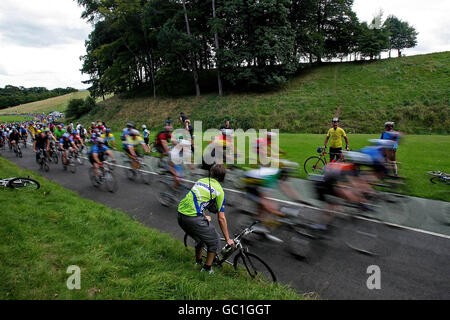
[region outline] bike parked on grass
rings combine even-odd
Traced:
[[[328,163],[326,156],[328,153],[325,148],[319,147],[316,152],[320,155],[318,156],[312,156],[306,159],[304,163],[304,169],[307,174],[310,175],[314,174],[315,175],[319,175],[323,173],[323,169]],[[337,161],[341,162],[345,162],[345,158],[343,154],[344,153],[340,153]],[[334,163],[337,160],[333,160]]]
[[[277,282],[276,277],[269,265],[256,255],[248,251],[248,247],[244,247],[242,243],[245,237],[254,232],[253,227],[260,221],[255,221],[235,236],[234,240],[235,246],[233,247],[227,244],[223,248],[220,254],[215,256],[213,264],[214,265],[221,268],[224,263],[232,264],[236,271],[240,266],[244,266],[251,278],[259,280]],[[184,243],[186,247],[195,246],[195,241],[187,234],[184,235]],[[232,263],[226,259],[230,258],[236,251],[237,253],[234,257]],[[206,255],[206,246],[202,249]],[[221,242],[225,242],[225,238],[221,238]]]
[[[33,179],[28,178],[14,177],[16,178],[12,178],[0,179],[0,187],[6,187],[16,189],[23,189],[36,190],[40,188],[40,183],[37,181]]]

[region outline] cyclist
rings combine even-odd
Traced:
[[[394,122],[387,122],[383,125],[385,126],[385,131],[381,134],[380,139],[384,139],[391,140],[395,142],[392,147],[392,148],[387,149],[387,148],[384,150],[385,154],[386,161],[392,164],[394,173],[394,176],[398,176],[398,169],[396,161],[396,154],[401,135],[399,132],[393,130],[394,124]]]
[[[105,144],[105,140],[102,138],[98,138],[95,143],[91,148],[88,153],[89,160],[90,162],[93,166],[97,183],[99,177],[98,170],[99,168],[103,168],[103,163],[105,160],[105,154],[107,154],[115,163],[115,159],[112,152],[110,150]]]
[[[257,205],[257,216],[259,220],[263,222],[262,225],[256,227],[256,231],[264,234],[269,240],[277,240],[270,233],[269,227],[272,221],[272,219],[266,213],[281,217],[285,215],[279,211],[276,202],[270,199],[271,190],[278,186],[285,195],[299,203],[310,205],[303,200],[288,181],[289,175],[296,170],[297,164],[286,160],[279,160],[277,167],[261,167],[257,169],[246,171],[242,179],[244,189],[247,197]]]
[[[142,125],[143,132],[142,133],[144,140],[147,145],[149,145],[149,140],[150,130],[147,129],[146,125]]]
[[[156,137],[154,145],[157,152],[160,153],[160,161],[165,155],[166,157],[169,153],[170,142],[172,137],[172,128],[169,124],[164,127],[164,130],[159,132]]]
[[[277,136],[277,133],[273,132],[267,132],[266,136],[264,137],[257,138],[253,143],[253,150],[257,155],[258,163],[260,163],[261,158],[265,158],[269,156],[270,154],[270,157],[278,157],[282,154],[286,153],[278,147],[278,154],[276,154],[275,150],[272,149],[273,141]]]
[[[62,125],[57,125],[56,129],[54,131],[54,135],[58,142],[62,137],[63,135],[66,131],[67,130],[63,129]]]
[[[140,136],[139,132],[135,129],[132,129],[128,131],[127,139],[123,144],[123,148],[126,153],[130,158],[132,161],[132,167],[135,169],[139,169],[140,165],[138,159],[139,154],[136,149],[136,147],[140,144],[143,148],[146,153],[150,152],[148,147]]]
[[[104,141],[105,146],[106,146],[115,150],[116,150],[115,142],[115,138],[113,133],[111,133],[111,129],[110,128],[106,128],[104,133],[100,136]]]
[[[329,151],[330,155],[330,162],[333,162],[333,160],[339,160],[340,157],[342,157],[342,138],[344,138],[346,145],[345,149],[349,151],[349,141],[347,136],[345,132],[339,125],[339,118],[333,118],[332,123],[333,127],[329,129],[326,137],[324,143],[324,150],[326,150],[327,144],[330,140],[330,147]]]
[[[16,154],[20,149],[20,145],[21,135],[19,131],[14,127],[13,127],[12,131],[9,136],[9,140],[14,151]]]
[[[67,159],[67,155],[66,151],[68,150],[71,154],[78,150],[78,149],[75,144],[75,143],[68,132],[66,132],[62,137],[59,142],[61,151],[62,151],[62,163],[66,166],[68,162]]]
[[[28,134],[27,131],[26,126],[22,125],[20,127],[19,133],[20,131],[21,138],[24,142],[26,145],[27,141]]]
[[[39,162],[40,158],[40,153],[41,149],[43,151],[42,153],[44,157],[47,157],[47,153],[49,149],[50,141],[47,135],[42,131],[37,129],[36,133],[35,140],[34,138],[33,150],[36,154],[36,162],[40,163]]]
[[[220,248],[220,238],[214,226],[211,222],[211,217],[205,214],[206,209],[213,213],[217,213],[219,225],[226,241],[228,245],[234,246],[234,241],[230,238],[225,213],[225,195],[220,183],[224,181],[226,170],[224,166],[220,164],[215,164],[210,170],[210,177],[199,179],[178,205],[178,224],[186,233],[196,241],[195,251],[196,265],[202,265],[202,249],[205,244],[207,248],[207,255],[206,260],[201,271],[210,274],[214,273],[211,267],[217,252]]]
[[[35,136],[37,132],[37,129],[33,121],[30,124],[29,128],[28,129],[31,135],[33,141],[34,139],[35,141]]]

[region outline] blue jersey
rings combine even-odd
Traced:
[[[360,150],[360,152],[365,154],[371,157],[372,161],[376,164],[384,164],[385,159],[384,156],[383,149],[382,147],[374,146],[368,146],[370,147],[365,147]]]
[[[92,146],[88,153],[90,155],[94,153],[98,153],[97,154],[106,152],[106,151],[110,149],[108,147],[104,145],[102,147],[98,147],[100,146],[96,144]]]
[[[400,135],[398,132],[392,131],[385,131],[381,134],[380,139],[383,139],[395,141],[395,143],[393,147],[393,149],[397,149],[398,148],[399,138],[400,140]]]

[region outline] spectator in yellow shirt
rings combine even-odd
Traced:
[[[342,155],[342,138],[344,138],[346,143],[346,150],[349,150],[349,143],[348,138],[344,130],[339,127],[339,118],[333,118],[332,123],[334,128],[329,129],[327,136],[324,142],[324,150],[326,147],[329,140],[330,142],[330,148],[329,152],[330,156],[330,162],[336,159],[336,162]]]

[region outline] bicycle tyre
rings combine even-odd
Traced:
[[[441,177],[439,176],[435,176],[430,179],[430,181],[431,183],[436,184],[450,184],[450,180],[445,180]]]
[[[58,164],[59,158],[58,160],[58,156],[56,152],[52,152],[52,160],[54,164]]]
[[[149,185],[151,184],[152,180],[152,174],[148,172],[149,170],[148,166],[142,163],[140,171],[141,177],[141,178],[144,184]]]
[[[75,174],[77,170],[76,166],[73,160],[70,160],[69,165],[69,169],[72,174]]]
[[[251,278],[253,279],[257,278],[259,274],[262,274],[263,278],[268,281],[277,282],[276,277],[271,268],[260,258],[256,255],[252,253],[248,252],[239,252],[235,257],[233,263],[234,267],[236,271],[241,263],[246,269]],[[258,271],[256,266],[258,263],[260,266],[260,270]]]
[[[7,186],[11,188],[16,189],[28,188],[32,190],[36,190],[40,188],[40,183],[37,181],[33,179],[27,178],[22,178],[19,177],[12,179],[9,181]]]
[[[320,157],[316,156],[312,156],[305,160],[304,165],[304,169],[307,175],[315,174],[319,175],[323,173],[323,170],[325,166],[325,162]]]
[[[114,176],[111,172],[105,172],[104,177],[105,184],[108,191],[112,193],[114,193],[117,191],[118,187],[118,185],[116,180]]]
[[[93,167],[90,167],[88,171],[90,180],[92,185],[96,188],[100,187],[99,186],[99,184],[96,179],[95,172]]]
[[[164,181],[160,180],[158,184],[158,186],[157,190],[159,190],[158,196],[158,200],[161,205],[165,207],[170,207],[173,205],[174,201],[174,197],[172,194],[171,188],[170,187],[169,182]]]

